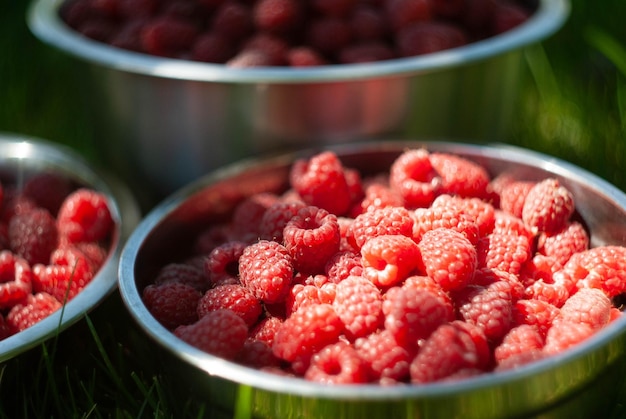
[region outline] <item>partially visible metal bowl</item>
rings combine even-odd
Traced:
[[[257,192],[282,192],[287,186],[290,165],[296,158],[313,155],[316,150],[259,160],[248,160],[219,170],[188,185],[161,202],[143,219],[129,239],[122,253],[119,275],[121,295],[132,316],[147,335],[176,359],[191,367],[202,379],[186,384],[192,387],[202,386],[207,401],[237,413],[238,417],[355,417],[468,418],[575,417],[582,418],[601,415],[612,407],[613,398],[623,382],[625,368],[626,316],[621,317],[586,341],[563,353],[514,370],[492,373],[460,381],[418,386],[381,387],[376,385],[330,386],[272,374],[249,368],[207,354],[179,340],[152,317],[141,298],[143,288],[153,280],[158,269],[169,261],[175,261],[191,253],[192,242],[203,228],[228,216],[239,201]],[[407,148],[425,147],[429,150],[447,152],[471,159],[485,166],[493,177],[505,170],[521,179],[534,180],[555,176],[574,194],[578,212],[591,233],[591,245],[626,245],[626,194],[595,175],[561,160],[542,154],[505,145],[472,145],[450,142],[408,142],[386,141],[329,147],[337,153],[346,166],[371,174],[388,170],[392,161]]]
[[[98,143],[106,159],[140,193],[150,191],[162,197],[209,171],[228,163],[269,151],[305,148],[319,144],[331,144],[366,138],[460,138],[494,140],[502,138],[510,124],[521,80],[523,49],[547,38],[562,26],[569,12],[569,0],[539,0],[537,10],[527,22],[503,34],[458,48],[417,57],[390,60],[368,64],[332,65],[301,69],[275,67],[235,69],[220,65],[151,56],[119,49],[85,38],[65,25],[57,13],[64,0],[35,0],[27,16],[32,33],[44,42],[78,59],[77,67],[89,74],[85,95],[93,111]]]
[[[38,173],[51,173],[60,175],[76,184],[96,190],[107,195],[115,225],[111,239],[108,256],[98,272],[87,286],[60,309],[27,329],[0,341],[0,363],[28,350],[57,335],[84,317],[87,313],[99,305],[117,286],[117,270],[122,247],[134,227],[138,224],[140,217],[138,206],[128,188],[115,177],[107,173],[97,170],[73,150],[45,140],[8,133],[0,133],[0,171],[5,174],[14,176],[16,181]]]

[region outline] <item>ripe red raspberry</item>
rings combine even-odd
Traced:
[[[439,326],[422,345],[420,350],[411,363],[410,368],[411,382],[417,384],[431,383],[442,380],[464,369],[473,368],[484,369],[490,362],[487,341],[478,328],[458,320]]]
[[[468,43],[468,37],[460,25],[443,21],[424,21],[411,24],[402,28],[396,35],[395,40],[400,56],[408,57],[423,55],[463,46]]]
[[[145,52],[152,55],[171,57],[175,57],[183,51],[190,48],[198,34],[198,29],[190,22],[180,18],[166,17],[158,17],[147,23],[142,29],[140,34],[141,44]]]
[[[326,262],[339,250],[341,237],[337,220],[337,216],[321,208],[308,206],[299,210],[297,214],[288,222],[283,231],[283,241],[285,246],[292,258],[294,269],[298,271],[313,273],[323,273]]]
[[[529,285],[525,289],[525,298],[540,300],[548,302],[560,308],[575,290],[575,284],[568,275],[561,271],[556,271],[551,280],[546,280],[540,279]]]
[[[430,159],[432,165],[442,179],[442,193],[457,195],[468,198],[474,197],[483,198],[488,195],[487,189],[491,179],[489,174],[483,166],[466,158],[446,153],[430,153]]]
[[[409,375],[409,369],[410,363],[414,354],[398,344],[389,331],[383,329],[356,340],[354,346],[359,356],[368,365],[370,380],[379,382],[385,380],[406,381]]]
[[[249,338],[251,339],[265,342],[271,348],[273,344],[274,337],[276,333],[280,327],[283,321],[281,318],[272,316],[262,318],[250,331],[249,334]]]
[[[27,261],[8,250],[2,250],[0,253],[0,309],[8,309],[25,300],[27,296],[31,295],[33,285],[31,268]]]
[[[388,0],[385,4],[385,12],[388,20],[393,30],[397,31],[416,22],[429,21],[432,17],[431,2],[428,0]]]
[[[246,339],[242,348],[238,353],[234,360],[238,363],[255,369],[276,368],[280,367],[280,360],[274,355],[270,346],[265,342],[260,340]]]
[[[518,353],[505,358],[500,361],[496,364],[494,368],[494,372],[504,371],[509,370],[515,369],[533,362],[536,362],[549,356],[545,353],[542,348],[540,349],[534,349]]]
[[[266,303],[275,303],[283,301],[287,295],[293,279],[294,273],[293,262],[288,250],[283,246],[276,242],[262,240],[245,248],[239,260],[239,268],[240,280],[243,285],[252,291],[256,297]]]
[[[559,313],[560,309],[548,302],[540,300],[530,299],[521,299],[515,302],[512,313],[513,315],[513,324],[518,326],[524,324],[532,326],[539,332],[542,337],[546,336],[548,330]]]
[[[330,282],[338,283],[350,276],[361,276],[363,272],[363,266],[362,259],[360,254],[352,251],[340,251],[330,258],[326,264],[324,270]]]
[[[478,225],[471,216],[467,214],[462,210],[453,206],[434,205],[428,208],[417,208],[413,213],[414,222],[413,239],[419,243],[426,232],[439,228],[446,228],[451,229],[463,234],[474,245],[478,242],[479,236],[479,229]]]
[[[382,235],[402,235],[410,238],[413,236],[414,220],[409,210],[403,207],[382,207],[368,211],[357,216],[351,225],[348,238],[358,250],[370,239]]]
[[[104,263],[109,256],[109,250],[106,244],[102,244],[98,242],[82,242],[69,246],[65,245],[61,245],[60,248],[70,247],[71,248],[78,249],[89,262],[93,272],[95,274]],[[51,262],[56,264],[56,252],[51,253]]]
[[[217,286],[205,292],[197,303],[197,310],[198,318],[202,317],[208,313],[220,309],[229,309],[241,317],[249,327],[255,324],[261,315],[263,310],[261,303],[249,290],[238,284],[226,284]]]
[[[380,235],[367,240],[361,249],[363,268],[363,276],[381,288],[392,286],[401,282],[414,272],[420,264],[420,250],[415,242],[408,237],[401,235]]]
[[[381,291],[372,282],[361,276],[351,276],[336,284],[335,296],[332,306],[344,325],[347,337],[351,340],[368,335],[378,329],[383,323],[382,307],[383,303]]]
[[[307,67],[325,65],[327,64],[327,60],[319,52],[312,48],[306,46],[292,47],[287,53],[287,64],[292,67]]]
[[[351,27],[345,19],[330,16],[321,16],[310,20],[306,28],[306,44],[310,47],[322,53],[331,57],[351,43],[353,36]]]
[[[173,329],[181,325],[187,325],[193,323],[198,319],[197,306],[202,294],[197,290],[191,286],[183,283],[170,282],[158,285],[152,284],[147,285],[142,292],[142,299],[146,307],[155,318],[166,328]]]
[[[296,201],[283,201],[281,200],[267,208],[260,222],[260,238],[266,240],[271,240],[282,243],[283,239],[283,232],[284,228],[291,218],[297,214],[299,210],[306,206],[304,203]]]
[[[319,207],[339,216],[345,214],[351,206],[349,187],[346,178],[343,165],[336,154],[332,152],[323,152],[308,159],[297,160],[292,166],[289,179],[294,190],[302,197],[303,201],[310,205]]]
[[[212,18],[210,28],[213,32],[223,37],[230,42],[235,45],[243,40],[254,32],[254,22],[253,11],[249,6],[236,1],[227,0],[223,2],[212,14]]]
[[[451,317],[454,315],[453,303],[449,293],[442,288],[440,284],[436,282],[433,278],[423,275],[414,275],[405,279],[401,286],[403,288],[412,288],[419,290],[426,291],[438,297],[443,304],[447,306]]]
[[[494,357],[497,364],[500,364],[512,357],[516,357],[526,352],[530,352],[542,350],[544,343],[544,338],[535,327],[527,324],[522,324],[509,330],[507,334],[503,337],[502,342],[495,347],[494,352]]]
[[[63,245],[53,251],[50,257],[50,265],[66,266],[73,270],[74,276],[76,278],[82,278],[85,283],[89,283],[100,267],[90,259],[90,257],[77,246],[73,245]]]
[[[471,280],[477,267],[477,254],[476,250],[469,240],[463,234],[451,229],[443,228],[438,228],[425,233],[418,245],[426,274],[435,280],[445,291],[457,290],[466,286]]]
[[[564,273],[568,274],[575,283],[577,288],[596,288],[605,292],[609,297],[613,297],[623,293],[626,289],[626,247],[606,245],[593,248],[573,255],[568,261],[563,268]]]
[[[292,0],[258,0],[254,6],[253,15],[253,20],[255,25],[259,30],[264,31],[283,34],[291,32],[301,24],[302,16],[302,11],[301,6],[298,1]]]
[[[370,210],[389,206],[394,207],[400,207],[404,205],[402,196],[390,187],[389,183],[387,178],[376,177],[367,179],[364,182],[364,195],[362,199],[357,201],[350,211],[350,216],[355,217]]]
[[[341,64],[350,64],[365,63],[388,60],[395,57],[395,53],[391,47],[384,42],[376,41],[369,41],[360,43],[350,44],[339,51],[337,60]]]
[[[433,331],[443,324],[447,323],[453,319],[451,310],[438,296],[422,289],[411,287],[392,287],[385,293],[383,305],[384,321],[384,327],[393,337],[398,344],[411,352],[416,352],[421,342],[429,337]]]
[[[312,356],[310,364],[304,375],[306,380],[327,384],[360,384],[368,382],[367,366],[363,360],[359,357],[354,347],[344,341],[340,341],[336,343],[328,345]]]
[[[34,294],[30,294],[21,302],[12,307],[6,316],[6,323],[11,334],[15,334],[28,328],[42,320],[61,308],[62,304],[54,297],[44,292]]]
[[[288,316],[302,307],[306,305],[317,304],[323,303],[320,296],[320,287],[310,284],[302,284],[298,283],[293,285],[289,291],[289,293],[285,301],[285,307],[286,315]]]
[[[272,63],[277,66],[285,65],[287,60],[287,56],[290,46],[286,40],[279,36],[262,32],[253,35],[244,42],[241,47],[243,51],[250,50],[257,50],[262,52],[269,56]]]
[[[539,235],[537,249],[538,252],[554,258],[559,264],[564,265],[573,254],[587,250],[589,247],[589,236],[582,224],[575,222],[569,222],[563,229],[551,234],[543,232]]]
[[[545,354],[552,355],[559,354],[577,344],[592,336],[596,331],[586,323],[580,323],[573,321],[562,320],[554,322],[547,333],[543,350]]]
[[[392,189],[402,197],[404,205],[410,208],[427,207],[431,204],[440,190],[441,186],[441,179],[433,167],[430,160],[430,153],[424,149],[412,149],[404,152],[394,160],[390,168],[389,179],[389,184]]]
[[[233,211],[231,219],[231,238],[241,242],[252,243],[256,241],[260,236],[260,229],[261,221],[266,210],[280,200],[279,197],[272,193],[261,193],[254,194],[246,198],[236,205]]]
[[[203,62],[223,64],[232,58],[235,54],[235,49],[231,42],[223,35],[217,33],[209,32],[198,35],[192,46],[190,48],[191,59]]]
[[[114,221],[108,205],[108,197],[102,193],[92,190],[83,188],[75,191],[67,197],[59,210],[57,218],[57,227],[61,238],[72,243],[81,242],[95,242],[106,239],[110,234],[114,226]]]
[[[196,322],[192,324],[179,326],[174,330],[174,334],[179,338],[189,344],[210,354],[226,359],[231,360],[235,359],[243,347],[247,337],[248,329],[243,319],[233,312],[227,309],[221,309],[209,313],[201,318]]]
[[[240,241],[228,241],[218,246],[209,253],[204,260],[204,275],[209,278],[211,284],[216,285],[231,283],[239,283],[239,259],[248,245]]]
[[[504,211],[516,217],[521,218],[522,216],[522,211],[526,197],[536,182],[532,181],[513,181],[503,187],[500,193],[500,208]]]
[[[595,330],[599,330],[608,324],[610,319],[611,314],[612,302],[602,290],[590,288],[582,288],[568,298],[561,308],[560,313],[554,321],[567,321],[586,324]]]
[[[502,210],[498,209],[494,213],[495,218],[492,233],[497,234],[510,234],[526,236],[530,241],[534,240],[535,235],[531,230],[521,219],[510,214]]]
[[[159,271],[153,283],[157,285],[173,282],[182,283],[191,286],[202,293],[203,293],[211,286],[209,279],[201,268],[185,263],[169,263],[162,267]]]
[[[547,178],[534,185],[528,193],[522,209],[522,220],[529,226],[537,231],[544,231],[549,233],[553,233],[562,229],[569,220],[575,209],[573,194],[555,178]]]
[[[478,228],[478,236],[484,236],[492,232],[495,225],[496,215],[496,210],[492,204],[480,198],[465,198],[446,194],[442,194],[435,198],[432,204],[432,208],[454,208],[470,217],[476,224]]]
[[[339,337],[343,332],[343,324],[331,304],[314,304],[305,306],[295,312],[284,321],[274,336],[273,349],[275,355],[280,358],[289,362],[304,359],[308,359],[324,347],[338,341]]]
[[[47,264],[50,259],[50,255],[54,249],[58,246],[58,232],[55,218],[51,215],[49,211],[43,208],[39,208],[23,213],[17,214],[9,221],[7,230],[10,249],[16,254],[24,258],[32,265],[39,263]]]
[[[65,199],[73,190],[73,183],[66,178],[57,174],[49,172],[45,172],[32,176],[24,183],[23,194],[34,202],[38,206],[48,210],[55,218],[62,203]]]
[[[484,267],[503,271],[519,275],[525,263],[529,260],[532,251],[531,244],[526,236],[502,233],[492,233],[480,239],[476,245],[476,249],[479,267]]]
[[[497,269],[485,268],[478,268],[475,272],[474,277],[471,284],[485,287],[497,282],[506,282],[510,287],[511,296],[513,301],[516,301],[525,296],[525,288],[518,275]]]

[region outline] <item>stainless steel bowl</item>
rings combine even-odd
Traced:
[[[524,24],[504,34],[459,48],[423,56],[361,65],[332,65],[308,69],[272,68],[234,69],[219,65],[150,56],[118,49],[84,38],[67,27],[59,18],[58,11],[63,0],[35,0],[27,15],[30,28],[40,40],[76,58],[80,71],[88,71],[90,83],[84,90],[93,110],[98,143],[106,159],[140,193],[149,190],[162,197],[207,172],[227,163],[269,151],[305,148],[318,144],[331,144],[366,138],[461,138],[491,140],[503,138],[515,109],[515,99],[520,87],[523,49],[548,37],[561,27],[569,13],[569,0],[540,0],[534,16]]]
[[[287,186],[289,167],[295,158],[313,155],[312,150],[259,160],[249,160],[223,168],[188,185],[161,202],[146,216],[129,239],[122,253],[119,275],[121,295],[132,316],[147,335],[175,359],[197,372],[201,379],[188,386],[202,386],[207,401],[236,412],[241,417],[335,417],[356,418],[403,417],[426,418],[518,418],[541,414],[542,418],[557,417],[582,418],[600,415],[613,405],[612,398],[624,380],[626,317],[622,317],[585,342],[566,352],[515,370],[485,375],[463,381],[419,386],[382,387],[373,385],[331,386],[266,373],[217,358],[192,347],[177,338],[154,319],[142,302],[141,293],[163,263],[191,254],[190,244],[202,228],[228,215],[237,203],[254,192],[281,192]],[[626,194],[589,172],[550,156],[505,145],[472,145],[450,142],[423,142],[385,141],[332,147],[346,165],[370,174],[388,170],[392,161],[406,148],[423,146],[430,150],[453,153],[473,160],[485,166],[493,176],[506,170],[523,179],[539,180],[548,176],[556,177],[573,192],[579,213],[591,232],[591,246],[612,244],[626,245]]]
[[[61,309],[27,329],[0,341],[0,363],[30,349],[56,335],[84,317],[85,314],[94,308],[117,287],[117,270],[122,247],[134,227],[138,224],[140,217],[137,203],[127,187],[115,177],[95,169],[79,155],[67,148],[41,139],[0,132],[0,172],[14,175],[17,181],[30,175],[45,171],[61,175],[76,183],[105,193],[109,200],[115,227],[110,246],[109,255],[97,274],[87,286]]]

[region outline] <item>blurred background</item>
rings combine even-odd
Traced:
[[[626,191],[626,25],[622,22],[626,16],[626,2],[622,0],[571,0],[572,12],[564,28],[548,40],[525,51],[524,83],[514,124],[501,141],[550,154],[587,169]],[[0,366],[0,417],[152,417],[205,416],[210,409],[183,389],[169,388],[158,358],[142,355],[155,352],[139,340],[116,293],[83,322],[50,344],[33,350]],[[65,56],[35,39],[26,26],[25,17],[28,0],[0,0],[0,132],[20,133],[63,143],[80,151],[89,159],[99,163],[93,147],[94,135],[81,92],[71,87],[69,81],[74,75]],[[621,400],[616,402],[615,419],[626,415]]]

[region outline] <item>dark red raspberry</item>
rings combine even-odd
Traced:
[[[549,302],[533,299],[521,299],[515,302],[513,310],[513,323],[518,326],[524,324],[532,326],[537,329],[541,336],[545,337],[554,320],[560,311],[561,310]]]
[[[347,21],[341,18],[324,16],[310,20],[306,28],[306,42],[308,46],[328,56],[332,56],[350,44],[353,38],[352,29]]]
[[[478,241],[480,236],[479,227],[474,218],[461,209],[454,206],[434,205],[428,208],[417,208],[413,213],[414,222],[413,239],[419,243],[425,232],[440,228],[447,228],[457,231],[465,236],[474,246]]]
[[[466,0],[431,0],[431,8],[436,16],[448,19],[455,19],[460,18],[465,10],[466,6]]]
[[[390,23],[394,31],[400,30],[416,22],[429,21],[432,19],[432,9],[430,0],[388,0],[385,4],[385,12]]]
[[[445,228],[438,228],[425,233],[418,245],[426,274],[435,280],[445,291],[457,290],[466,286],[472,279],[477,266],[477,250],[464,235],[454,230]]]
[[[314,49],[306,46],[298,46],[290,49],[287,53],[287,64],[292,67],[307,67],[325,65],[328,63],[325,57]]]
[[[57,225],[60,237],[72,243],[81,242],[96,242],[108,238],[114,226],[114,221],[108,205],[108,199],[106,195],[97,191],[84,188],[72,192],[66,199],[59,210],[57,218]]]
[[[141,40],[141,33],[145,25],[149,22],[149,18],[139,18],[137,19],[131,19],[121,23],[116,33],[112,35],[112,37],[109,42],[112,46],[138,52],[144,52]]]
[[[73,183],[66,178],[57,174],[48,172],[44,172],[36,175],[28,179],[24,185],[23,194],[32,200],[36,205],[49,211],[55,218],[62,203],[65,199],[73,190]]]
[[[365,63],[388,60],[394,58],[395,54],[390,46],[382,42],[375,42],[371,41],[366,43],[350,44],[338,52],[338,62],[341,64],[350,64]]]
[[[298,1],[292,0],[258,0],[254,6],[253,17],[254,23],[259,30],[268,32],[285,34],[290,32],[297,28],[301,23],[302,17],[302,6]]]
[[[476,249],[479,267],[495,269],[515,274],[519,274],[525,264],[529,259],[532,253],[531,244],[526,236],[494,232],[480,239],[476,245]]]
[[[502,364],[508,359],[514,357],[518,357],[527,352],[541,351],[544,344],[544,338],[535,327],[527,324],[522,324],[509,330],[507,334],[503,337],[502,341],[494,350],[494,356],[496,364]]]
[[[323,152],[308,159],[297,160],[292,166],[290,173],[290,183],[295,190],[307,204],[319,207],[339,216],[345,214],[351,206],[349,186],[346,179],[344,166],[334,152]]]
[[[235,362],[255,369],[276,368],[280,367],[280,360],[274,355],[270,345],[263,341],[259,340],[247,339],[242,348],[238,353],[235,359]]]
[[[31,267],[26,260],[14,254],[8,250],[0,251],[0,309],[8,309],[17,304],[25,300],[27,296],[31,295],[33,284]]]
[[[200,31],[191,23],[180,18],[166,17],[158,17],[148,23],[142,28],[140,36],[142,47],[147,53],[158,56],[175,57],[183,51],[189,49]]]
[[[382,288],[392,286],[401,282],[414,273],[421,263],[420,250],[417,245],[411,238],[401,235],[381,235],[367,240],[361,249],[361,253],[363,260],[363,276],[371,281],[376,285]]]
[[[217,34],[234,44],[238,43],[253,33],[254,30],[253,15],[252,9],[248,6],[239,2],[231,0],[226,0],[212,14],[210,28],[212,32]]]
[[[589,236],[583,225],[577,222],[569,222],[563,229],[551,234],[545,233],[539,234],[537,249],[538,252],[554,258],[559,264],[564,265],[573,254],[587,250],[589,247]]]
[[[511,2],[494,2],[492,33],[497,34],[502,34],[522,24],[529,18],[530,14],[528,11],[521,6]]]
[[[349,233],[349,238],[357,249],[361,249],[365,242],[372,238],[383,235],[402,235],[411,238],[413,237],[414,220],[409,210],[403,207],[381,207],[383,208],[373,209],[357,216],[351,225]]]
[[[167,264],[160,269],[153,283],[157,285],[173,282],[182,283],[191,286],[202,293],[204,293],[211,285],[209,279],[201,268],[185,263],[174,263],[176,262]]]
[[[292,258],[294,268],[298,271],[313,273],[322,273],[327,262],[339,249],[341,237],[336,215],[330,213],[324,209],[311,206],[307,206],[299,210],[297,214],[288,222],[284,229],[283,240],[285,246]]]
[[[361,276],[363,272],[363,267],[361,255],[358,253],[350,251],[339,251],[328,260],[324,270],[330,282],[338,283],[350,276]]]
[[[611,314],[612,302],[602,290],[590,288],[582,288],[568,298],[561,308],[560,313],[554,321],[565,321],[588,324],[593,330],[599,330],[608,324],[610,319]]]
[[[478,236],[484,236],[492,232],[495,226],[496,214],[496,210],[492,204],[480,198],[467,198],[446,194],[441,194],[432,202],[432,207],[437,208],[441,207],[454,208],[466,214],[478,225]]]
[[[316,12],[323,15],[343,17],[348,15],[353,9],[357,3],[357,0],[311,0],[310,3],[311,8]]]
[[[174,330],[174,334],[179,338],[189,344],[208,353],[225,359],[232,360],[236,358],[242,349],[247,338],[248,329],[243,319],[233,312],[227,309],[221,309],[209,313],[193,324],[179,326]]]
[[[304,203],[297,201],[283,201],[281,200],[267,208],[261,219],[259,228],[261,239],[277,241],[277,242],[282,243],[283,239],[283,232],[284,228],[292,217],[296,215],[298,211],[306,206]]]
[[[212,250],[205,259],[204,266],[204,272],[214,286],[226,283],[239,283],[239,259],[248,245],[246,243],[238,241],[228,241]]]
[[[208,33],[204,33],[198,36],[191,47],[191,59],[203,62],[223,64],[232,58],[235,54],[235,49],[231,41],[224,36],[217,33],[210,32]]]
[[[7,338],[12,335],[12,332],[9,326],[5,320],[5,319],[4,315],[0,314],[0,341]]]
[[[197,306],[202,294],[190,285],[174,282],[169,282],[158,285],[150,284],[144,288],[142,295],[142,299],[147,308],[150,312],[164,327],[172,329],[182,325],[186,325],[194,323],[198,319],[197,310]]]
[[[276,242],[262,240],[245,248],[239,260],[239,268],[240,280],[243,285],[252,291],[257,298],[267,303],[275,303],[284,301],[291,285],[294,274],[293,262],[288,250],[283,246]]]
[[[158,4],[158,0],[118,0],[118,13],[123,17],[141,17],[150,16],[157,12]]]
[[[529,192],[536,183],[532,181],[513,181],[503,187],[500,193],[500,208],[504,211],[518,218],[522,218],[522,212],[525,200]]]
[[[61,308],[62,304],[54,297],[44,292],[34,294],[30,294],[21,302],[12,307],[6,316],[6,323],[9,329],[11,335],[24,330],[32,326],[50,315]]]
[[[431,153],[430,156],[431,163],[442,179],[442,193],[457,195],[468,198],[475,197],[480,198],[484,198],[488,195],[487,189],[491,179],[489,174],[483,166],[466,158],[448,153]]]
[[[411,24],[402,28],[396,35],[395,39],[399,55],[406,57],[418,56],[432,53],[463,46],[469,42],[467,36],[459,25],[442,21],[424,21]]]
[[[424,207],[428,207],[433,201],[440,190],[441,184],[441,179],[433,167],[430,160],[430,153],[424,149],[412,149],[404,152],[394,160],[390,168],[389,181],[390,187],[402,197],[404,205],[411,208]]]
[[[390,379],[401,382],[408,380],[410,363],[414,354],[398,344],[389,331],[383,329],[356,340],[354,346],[359,356],[365,361],[368,366],[370,379],[373,381],[378,382]]]
[[[273,344],[274,337],[279,328],[283,321],[283,319],[274,316],[270,316],[262,319],[250,330],[249,337],[251,339],[265,342],[271,348]]]
[[[350,276],[337,284],[336,289],[335,298],[332,304],[337,314],[343,323],[348,339],[353,340],[356,338],[365,336],[373,332],[383,325],[383,320],[382,309],[383,301],[381,292],[372,282],[361,276]]]
[[[198,318],[202,317],[208,313],[220,309],[229,309],[241,317],[249,327],[255,324],[263,311],[261,303],[248,289],[236,284],[226,284],[217,286],[205,292],[197,303],[197,310]]]
[[[573,255],[564,266],[563,271],[570,276],[575,283],[577,288],[596,288],[605,292],[609,297],[613,297],[622,293],[626,290],[626,247],[606,245],[593,248]]]
[[[349,18],[349,22],[355,39],[361,41],[380,41],[386,38],[389,32],[389,25],[384,14],[377,8],[370,5],[358,3],[353,12]]]
[[[257,241],[260,236],[260,229],[261,221],[266,210],[277,202],[279,202],[279,197],[271,193],[258,193],[250,196],[246,198],[237,205],[234,210],[231,219],[231,237],[241,242],[250,243]]]
[[[310,364],[304,375],[306,380],[327,384],[362,384],[368,382],[367,367],[364,361],[360,358],[354,347],[343,341],[338,342],[327,346],[312,356]]]
[[[528,193],[522,209],[522,218],[525,223],[538,231],[542,231],[552,233],[559,231],[566,225],[575,209],[573,194],[555,178],[549,178],[536,183]]]
[[[552,355],[559,354],[575,345],[576,345],[590,337],[595,333],[595,329],[590,326],[586,323],[580,323],[573,321],[560,320],[553,323],[547,333],[543,350],[545,354]]]
[[[43,208],[38,208],[30,211],[17,214],[9,220],[7,234],[8,232],[9,245],[12,251],[25,259],[32,265],[39,263],[47,264],[50,260],[50,255],[54,249],[58,246],[59,236],[55,217],[51,215],[49,211]]]

